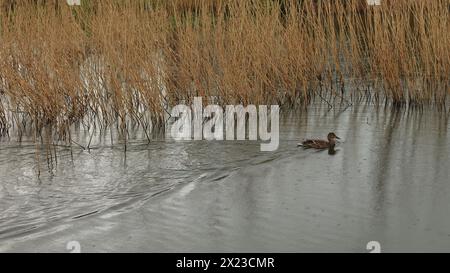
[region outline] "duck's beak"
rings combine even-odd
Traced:
[[[341,140],[341,138],[337,136],[336,135],[336,139]]]

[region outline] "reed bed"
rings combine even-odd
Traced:
[[[384,0],[382,6],[369,7],[362,0],[332,0],[328,1],[298,0],[180,0],[166,1],[150,0],[82,1],[82,5],[70,7],[62,1],[26,0],[3,0],[0,15],[0,135],[8,135],[13,128],[20,140],[23,134],[31,134],[38,141],[71,143],[70,129],[76,124],[105,131],[115,126],[125,140],[130,126],[141,127],[146,132],[164,125],[170,107],[181,102],[188,103],[196,96],[214,97],[218,104],[278,104],[285,108],[308,104],[315,96],[331,105],[337,100],[352,103],[365,98],[377,103],[392,102],[393,107],[404,105],[444,104],[450,91],[450,0]]]

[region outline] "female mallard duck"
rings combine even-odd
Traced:
[[[334,149],[336,142],[337,139],[341,138],[337,137],[335,133],[331,132],[332,133],[329,133],[327,137],[328,141],[324,140],[312,139],[308,139],[304,140],[301,144],[297,145],[306,148],[321,149],[327,149],[331,150]]]

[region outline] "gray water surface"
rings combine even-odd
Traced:
[[[68,252],[65,245],[70,241],[79,241],[83,252],[127,251],[176,252],[307,252],[367,252],[366,245],[369,241],[379,241],[384,252],[450,251],[450,138],[449,113],[432,109],[412,110],[354,106],[344,109],[328,109],[324,106],[312,106],[308,111],[285,114],[280,125],[280,148],[275,152],[260,152],[260,143],[247,141],[205,141],[175,142],[157,138],[149,143],[137,134],[128,145],[125,154],[123,145],[109,145],[106,137],[95,138],[91,152],[72,147],[72,155],[68,148],[57,147],[58,162],[49,168],[46,164],[36,165],[36,145],[32,142],[18,143],[5,139],[0,142],[0,252]],[[332,130],[343,139],[335,155],[295,147],[305,137],[325,137]]]

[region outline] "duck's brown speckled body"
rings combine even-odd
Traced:
[[[329,149],[334,149],[336,142],[337,139],[341,138],[337,137],[335,133],[332,132],[328,134],[327,139],[329,140],[311,139],[307,139],[302,142],[302,143],[298,145],[305,148],[322,149],[320,150]]]

